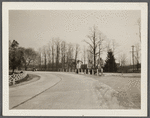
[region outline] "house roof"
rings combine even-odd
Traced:
[[[82,62],[80,63],[84,63],[80,60],[77,60],[77,63]]]

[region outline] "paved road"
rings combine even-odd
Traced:
[[[80,75],[57,72],[28,72],[31,74],[33,73],[40,76],[41,77],[39,81],[29,83],[24,85],[10,88],[10,95],[9,93],[10,99],[10,109],[90,109],[94,108],[95,109],[100,108],[99,102],[93,86],[93,84],[97,81],[89,77],[85,77]]]

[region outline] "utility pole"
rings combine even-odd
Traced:
[[[133,66],[133,73],[134,71],[134,45],[130,47],[132,47],[132,54]]]
[[[131,67],[132,56],[130,53],[130,65]],[[131,51],[130,50],[130,52],[131,52]]]
[[[99,66],[100,64],[100,43],[99,45]],[[100,66],[100,68],[101,68],[101,67]]]
[[[86,55],[85,52],[86,54],[85,49],[85,45],[84,48],[84,65],[85,63],[85,57]]]

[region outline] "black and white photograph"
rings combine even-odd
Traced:
[[[56,3],[34,3],[12,2],[4,3],[3,4],[3,28],[2,26],[3,34],[3,96],[3,115],[10,116],[72,116],[125,116],[147,116],[147,111],[147,45],[148,41],[147,36],[147,3]]]

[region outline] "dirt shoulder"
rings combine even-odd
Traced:
[[[84,74],[78,74],[85,77],[89,77],[99,81],[96,83],[96,87],[100,90],[104,90],[103,89],[99,89],[99,87],[102,88],[108,88],[110,87],[117,92],[117,94],[115,94],[115,97],[117,97],[117,101],[119,102],[119,106],[122,106],[123,109],[140,109],[141,107],[141,78],[140,73],[128,73],[121,75],[123,74],[117,73],[103,73],[105,74],[104,76],[100,76]],[[75,74],[77,73],[71,72],[66,72],[69,74]],[[110,94],[112,94],[111,89],[108,90],[110,90]],[[108,85],[109,87],[107,87]],[[116,106],[115,107],[116,109]]]
[[[124,107],[124,108],[128,108],[139,109],[141,108],[141,79],[140,77],[130,76],[131,77],[127,76],[126,77],[116,76],[99,76],[83,75],[85,76],[89,76],[97,80],[101,83],[103,83],[109,86],[114,89],[114,90],[118,92],[118,94],[116,95],[120,105]]]

